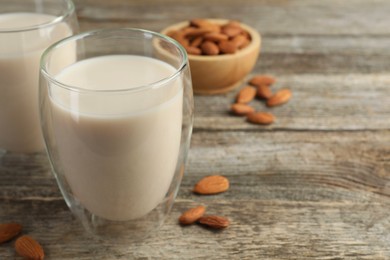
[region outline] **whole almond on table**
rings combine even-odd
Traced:
[[[272,97],[267,100],[267,106],[271,107],[283,104],[289,101],[292,95],[291,91],[288,89],[282,89],[275,93]]]
[[[211,175],[213,176],[208,176],[201,179],[194,187],[193,191],[196,193],[204,195],[208,195],[220,193],[227,191],[229,188],[229,181],[226,177],[219,175]]]
[[[261,85],[257,86],[257,97],[264,99],[268,99],[272,97],[273,95],[271,90],[269,86],[265,85]]]
[[[209,216],[204,216],[199,219],[198,222],[203,225],[205,225],[211,228],[218,229],[222,229],[227,228],[230,224],[230,223],[229,219],[226,218],[221,216],[211,215],[207,215]]]
[[[250,123],[266,125],[273,123],[275,121],[275,117],[270,113],[262,112],[255,112],[257,113],[252,113],[247,115],[247,119]]]
[[[204,215],[206,208],[203,206],[198,206],[194,208],[192,208],[184,212],[179,218],[179,220],[180,224],[185,225],[189,225],[194,223]]]
[[[250,81],[249,82],[250,85],[258,86],[263,85],[270,86],[276,82],[276,79],[274,77],[267,75],[259,75],[252,77]]]
[[[238,103],[231,105],[231,110],[234,114],[242,116],[252,113],[255,111],[254,108],[246,104]]]
[[[236,100],[237,103],[248,103],[253,100],[256,95],[256,90],[255,88],[250,86],[245,86],[247,87],[242,88],[237,95]]]
[[[19,255],[28,259],[35,260],[43,260],[44,258],[44,253],[43,249],[39,243],[34,239],[29,236],[25,235],[18,238],[15,243],[15,249],[16,251]]]
[[[17,223],[11,222],[12,223],[8,223],[0,224],[0,244],[1,244],[10,240],[17,236],[21,231],[22,230],[22,226],[21,225]]]

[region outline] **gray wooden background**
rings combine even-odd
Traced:
[[[52,177],[45,156],[8,156],[3,159],[0,171],[0,222],[17,221],[23,224],[26,232],[39,239],[45,249],[48,259],[304,259],[390,259],[390,1],[382,0],[315,1],[311,0],[206,0],[76,0],[77,12],[82,31],[99,28],[126,27],[137,27],[158,31],[172,23],[197,17],[206,17],[236,19],[255,27],[262,34],[263,44],[260,58],[253,73],[266,73],[276,76],[278,81],[274,88],[289,87],[293,92],[293,99],[286,105],[272,109],[278,122],[268,127],[247,124],[242,118],[230,116],[228,110],[236,92],[215,96],[196,96],[195,101],[195,124],[187,170],[176,202],[168,220],[159,232],[142,242],[123,247],[107,242],[95,244],[84,234],[66,206]],[[177,218],[183,210],[200,202],[209,206],[209,213],[218,213],[230,218],[233,225],[221,232],[215,232],[195,226],[183,228],[177,224]],[[230,191],[216,196],[202,197],[191,194],[192,186],[200,177],[219,172],[231,180]],[[0,259],[17,259],[11,243],[0,245]],[[253,102],[255,108],[267,110],[260,102]]]

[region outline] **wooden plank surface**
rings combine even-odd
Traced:
[[[116,0],[76,0],[76,5],[82,31],[99,28],[126,27],[138,27],[158,31],[169,24],[194,17],[211,17],[237,19],[246,22],[260,31],[263,37],[262,53],[253,73],[268,73],[277,76],[278,82],[273,89],[288,87],[293,90],[293,99],[287,105],[269,110],[259,100],[252,103],[257,109],[274,112],[278,122],[268,127],[250,125],[242,118],[230,115],[228,111],[236,92],[215,96],[196,96],[195,101],[195,124],[187,170],[172,212],[160,231],[142,242],[123,246],[104,241],[95,242],[84,233],[67,208],[52,176],[45,155],[26,156],[8,155],[0,160],[0,222],[13,221],[21,222],[29,234],[39,238],[47,254],[47,259],[390,259],[390,221],[390,64],[390,2],[385,0],[316,1],[306,0],[248,0],[244,1],[224,0],[212,1],[196,0],[150,0],[138,1]],[[177,224],[177,218],[183,210],[199,203],[207,205],[211,213],[226,215],[232,220],[232,226],[221,232],[215,232],[196,226],[184,228]],[[213,173],[225,174],[232,183],[228,193],[207,197],[194,195],[191,190],[197,179]],[[10,242],[0,246],[0,259],[18,259]]]

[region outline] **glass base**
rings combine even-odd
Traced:
[[[171,208],[166,205],[173,205],[164,200],[154,209],[143,217],[126,221],[113,221],[105,219],[91,213],[80,204],[74,203],[68,203],[73,214],[78,218],[89,235],[98,241],[102,241],[119,244],[127,244],[130,242],[139,242],[156,232],[163,224]]]

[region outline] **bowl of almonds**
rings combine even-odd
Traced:
[[[193,20],[177,23],[166,28],[161,32],[171,37],[180,43],[187,51],[190,64],[191,73],[194,92],[197,94],[217,94],[227,92],[239,86],[244,79],[252,70],[256,63],[260,51],[261,41],[260,35],[256,30],[245,24],[236,21],[221,19],[191,19]]]

